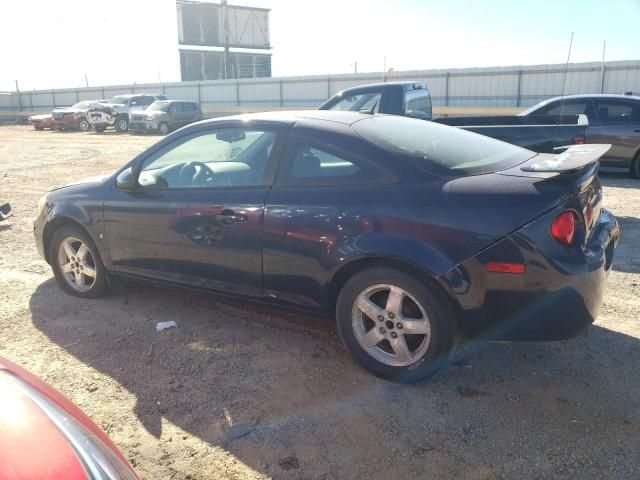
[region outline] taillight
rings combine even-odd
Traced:
[[[586,139],[585,135],[576,135],[571,138],[571,144],[578,145],[586,144]]]
[[[551,235],[555,240],[564,245],[571,245],[575,234],[576,220],[576,215],[570,211],[565,211],[556,217],[551,226]]]

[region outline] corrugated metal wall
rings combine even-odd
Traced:
[[[0,95],[0,111],[49,111],[57,106],[67,106],[82,100],[108,98],[120,94],[144,92],[149,93],[163,93],[172,98],[199,101],[204,111],[212,114],[229,109],[314,108],[330,96],[345,88],[368,83],[399,80],[425,81],[431,92],[434,106],[501,108],[525,108],[549,97],[561,95],[565,66],[558,64],[528,66],[407,71],[384,75],[380,73],[293,77],[156,84],[138,84],[122,86],[22,92],[18,100],[17,94]],[[564,94],[589,93],[622,93],[626,91],[640,92],[640,61],[621,61],[605,63],[604,82],[600,63],[582,63],[569,65]]]

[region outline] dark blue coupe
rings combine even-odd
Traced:
[[[541,154],[456,128],[403,117],[348,112],[312,111],[248,115],[204,121],[181,129],[147,149],[114,174],[49,191],[39,203],[35,229],[36,243],[63,291],[82,297],[96,297],[106,292],[111,276],[135,277],[272,304],[328,313],[336,318],[341,338],[356,359],[374,374],[400,382],[427,378],[461,340],[475,335],[490,339],[537,340],[569,338],[591,324],[598,314],[619,233],[615,218],[602,208],[602,191],[598,175],[598,159],[609,149],[607,145],[578,145],[556,155]]]

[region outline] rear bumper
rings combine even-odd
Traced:
[[[585,247],[570,248],[559,245],[550,236],[546,227],[558,213],[554,210],[449,272],[447,278],[462,307],[464,325],[470,334],[493,340],[541,341],[571,338],[593,323],[598,316],[603,300],[607,274],[610,268],[619,237],[619,226],[613,215],[603,209]],[[491,261],[524,263],[526,268],[525,274],[486,273],[486,264]]]

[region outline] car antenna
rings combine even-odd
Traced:
[[[358,112],[360,113],[372,115],[375,113],[375,109],[377,106],[377,102],[378,104],[377,100],[370,109],[363,109]]]
[[[554,137],[554,150],[555,150],[558,134],[560,119],[562,115],[564,103],[564,96],[567,76],[568,72],[568,68],[572,47],[574,32],[571,32],[570,42],[568,52],[563,78],[562,89],[561,94],[560,107],[557,118],[556,127]]]

